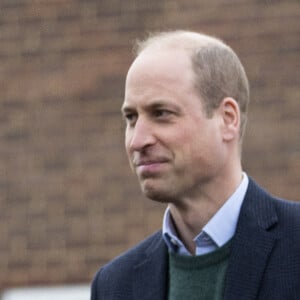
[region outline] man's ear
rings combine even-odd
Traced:
[[[223,124],[223,128],[222,133],[224,141],[228,142],[234,139],[239,136],[240,132],[240,109],[238,104],[233,98],[227,97],[223,99],[219,108],[222,116]]]

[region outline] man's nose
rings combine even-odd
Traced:
[[[139,118],[136,122],[134,127],[130,130],[132,132],[128,132],[128,136],[127,136],[129,144],[128,145],[130,150],[133,151],[140,151],[154,144],[155,143],[155,139],[153,129],[149,123],[145,120]]]

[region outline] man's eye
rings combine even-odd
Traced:
[[[125,114],[124,117],[125,121],[130,124],[134,123],[136,121],[137,115],[133,113],[127,113],[129,114]]]
[[[157,110],[154,112],[154,116],[159,118],[164,117],[166,117],[170,115],[171,113],[170,111],[166,110]]]

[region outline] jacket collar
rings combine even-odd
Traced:
[[[262,276],[267,264],[268,258],[275,244],[276,237],[272,229],[278,221],[274,205],[270,200],[270,196],[263,190],[250,178],[248,189],[242,206],[236,232],[232,242],[231,251],[226,278],[224,296],[224,300],[235,299],[251,300],[256,298],[259,291]]]

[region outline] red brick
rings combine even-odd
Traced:
[[[300,166],[299,117],[300,113],[298,63],[299,59],[298,16],[298,1],[252,1],[248,0],[212,1],[125,1],[117,0],[93,1],[58,0],[44,1],[2,0],[0,6],[0,141],[0,290],[10,286],[88,282],[100,266],[161,226],[164,206],[149,201],[142,196],[135,177],[130,171],[124,151],[123,132],[124,126],[120,116],[120,108],[124,95],[124,83],[126,72],[133,58],[131,50],[134,39],[146,37],[148,31],[181,28],[202,31],[221,37],[235,49],[245,66],[251,85],[251,100],[248,130],[245,138],[243,160],[246,171],[271,192],[282,197],[299,200]]]

